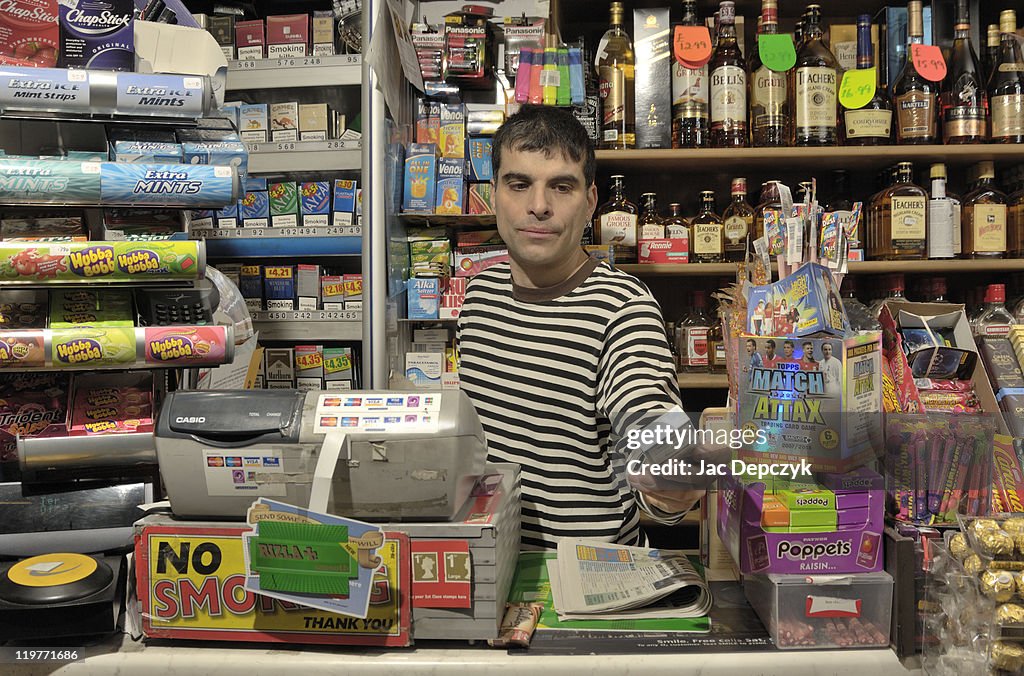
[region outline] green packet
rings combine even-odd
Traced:
[[[67,369],[93,368],[131,365],[137,362],[137,346],[135,328],[109,328],[77,327],[56,329],[52,331],[51,346],[51,358],[54,368]]]
[[[135,327],[135,320],[131,292],[124,290],[116,289],[59,289],[50,293],[50,327],[55,329],[81,327]]]

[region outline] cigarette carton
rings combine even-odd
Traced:
[[[265,305],[267,311],[290,311],[295,309],[295,269],[291,266],[264,266],[264,287]]]
[[[323,103],[299,105],[299,137],[301,141],[314,140],[328,140],[328,105]]]
[[[246,303],[247,308],[251,311],[258,312],[263,310],[263,280],[261,266],[257,265],[242,265],[239,274],[239,290]]]
[[[239,207],[239,217],[241,218],[243,227],[269,227],[269,197],[267,191],[252,191],[246,193],[240,202]]]
[[[292,14],[294,15],[271,16],[266,18],[267,36],[267,54],[269,58],[301,58],[306,56],[309,42],[309,24],[310,18],[308,14]]]
[[[268,141],[269,121],[269,110],[267,104],[244,104],[239,107],[239,128],[241,137],[244,141],[257,142],[264,142]]]
[[[264,352],[265,372],[268,383],[275,381],[280,382],[292,383],[295,377],[294,360],[294,350],[291,348],[266,348]]]
[[[265,26],[262,20],[236,22],[235,28],[237,60],[257,60],[265,58]]]
[[[270,125],[272,141],[279,142],[298,141],[298,102],[272,103],[270,111]]]
[[[306,227],[329,225],[331,200],[331,187],[329,182],[310,182],[301,184],[299,190],[300,212],[302,219],[302,225]]]
[[[297,309],[301,311],[314,311],[319,310],[321,285],[321,269],[319,265],[311,264],[298,264],[296,272],[297,280]]]
[[[331,56],[335,54],[334,35],[334,15],[332,11],[314,11],[312,18],[312,56]]]
[[[296,227],[298,223],[299,202],[297,185],[293,182],[274,183],[268,186],[269,206],[273,227]]]

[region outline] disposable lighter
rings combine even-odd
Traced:
[[[519,103],[525,103],[529,100],[532,65],[534,50],[527,48],[520,49],[519,64],[518,70],[516,74],[515,95],[515,100]]]
[[[558,76],[557,61],[557,50],[547,46],[544,50],[542,80],[542,101],[544,105],[556,105],[557,101],[557,80]]]
[[[584,76],[582,62],[582,53],[580,48],[572,47],[568,49],[570,92],[571,105],[583,105],[585,95],[584,82]]]
[[[561,106],[567,106],[571,104],[569,63],[568,50],[564,48],[558,48],[556,55],[557,69],[559,73],[559,78],[556,96],[556,105]]]

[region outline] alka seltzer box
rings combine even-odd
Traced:
[[[433,144],[411,144],[406,152],[402,211],[408,213],[434,213],[435,193],[437,154],[437,146]]]
[[[247,191],[239,203],[239,218],[241,219],[243,227],[269,227],[270,223],[269,197],[267,191]]]
[[[293,266],[264,266],[263,273],[265,306],[267,311],[293,311],[295,307],[295,271]]]
[[[323,389],[324,369],[324,354],[322,345],[297,345],[295,349],[295,364],[296,388],[301,391],[307,391]]]
[[[241,294],[245,301],[247,308],[252,312],[259,312],[263,310],[263,280],[261,266],[257,265],[242,265],[239,274],[239,282],[238,287]]]
[[[307,52],[309,41],[309,22],[310,18],[308,14],[292,14],[294,15],[271,16],[266,18],[267,36],[267,58],[299,58],[307,56]]]
[[[333,225],[352,225],[355,221],[354,215],[356,203],[357,182],[353,180],[335,179],[332,204],[333,218]]]
[[[4,5],[4,11],[0,11],[0,64],[4,63],[4,57],[26,61],[26,65],[38,67],[51,68],[57,65],[59,40],[58,5],[57,0],[8,0]]]
[[[105,0],[101,2],[86,0],[61,0],[59,4],[60,44],[58,62],[61,68],[84,68],[100,70],[135,71],[134,16],[135,8],[132,0]]]
[[[265,58],[265,26],[262,20],[238,21],[235,26],[235,41],[238,60],[257,60]]]
[[[270,115],[271,140],[275,142],[289,142],[298,140],[298,102],[284,102],[271,104]]]
[[[465,158],[465,111],[462,104],[443,104],[440,111],[440,133],[439,140],[441,157],[450,158]]]
[[[267,104],[242,104],[239,109],[239,131],[243,141],[256,142],[264,142],[268,141],[269,123],[269,108]]]
[[[319,310],[321,286],[321,266],[314,264],[297,264],[296,269],[297,310],[302,311],[314,311]]]
[[[441,279],[437,277],[412,277],[407,283],[408,319],[437,319],[438,315],[441,292]]]
[[[884,562],[881,545],[884,522],[885,489],[883,478],[871,470],[861,468],[844,474],[818,475],[820,484],[832,491],[852,495],[862,492],[866,510],[857,512],[863,517],[855,523],[848,522],[828,530],[804,533],[765,532],[761,520],[767,487],[763,481],[746,485],[736,476],[728,474],[720,479],[718,494],[718,535],[742,573],[821,574],[842,574],[872,572],[882,569]]]
[[[332,11],[314,11],[312,17],[312,56],[331,56],[335,54],[334,36],[335,30],[334,15]]]
[[[299,185],[299,206],[303,227],[326,226],[330,224],[331,199],[332,199],[331,186],[330,182],[307,182]]]
[[[866,332],[847,339],[821,338],[756,337],[744,335],[739,338],[740,370],[738,389],[737,428],[757,432],[759,441],[738,451],[738,458],[763,463],[767,457],[783,462],[808,461],[816,471],[843,472],[873,460],[882,450],[875,447],[881,437],[881,332]]]
[[[340,311],[345,309],[345,290],[343,277],[339,275],[325,275],[321,277],[321,296],[322,306],[325,311]]]
[[[330,390],[352,389],[354,371],[353,370],[353,356],[351,347],[344,347],[340,348],[325,348],[323,352],[324,362],[324,369],[325,389]]]
[[[458,215],[463,213],[465,199],[465,179],[464,175],[465,159],[442,158],[438,161],[437,170],[437,181],[435,205],[435,214]]]
[[[299,202],[297,184],[292,182],[269,184],[268,189],[269,206],[272,226],[277,227],[296,227],[298,223]]]

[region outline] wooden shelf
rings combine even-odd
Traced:
[[[1002,259],[980,260],[951,259],[947,260],[877,261],[853,262],[849,263],[849,273],[866,274],[881,274],[897,272],[908,274],[942,274],[1002,272],[1024,271],[1024,259]],[[704,277],[735,275],[736,263],[722,263],[720,264],[625,264],[615,266],[620,270],[639,277],[670,277],[691,276]]]
[[[681,389],[727,389],[729,385],[728,379],[728,375],[724,373],[679,373],[677,376],[677,381]]]
[[[839,147],[807,148],[671,149],[643,150],[599,150],[596,154],[601,171],[625,171],[633,173],[664,172],[706,174],[710,166],[719,171],[749,171],[754,169],[788,171],[796,170],[849,169],[879,170],[902,160],[922,165],[931,162],[941,162],[951,166],[970,165],[984,160],[1019,163],[1024,152],[1020,145],[1007,145],[923,146]]]
[[[408,225],[464,227],[486,226],[495,227],[497,218],[493,215],[443,215],[408,213],[399,214],[400,220]]]

